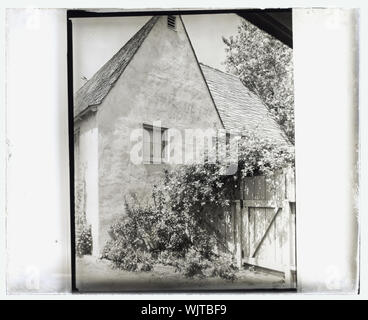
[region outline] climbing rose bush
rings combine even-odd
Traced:
[[[238,171],[233,175],[223,175],[224,169],[219,163],[213,164],[208,163],[177,166],[170,171],[166,170],[160,182],[153,187],[151,204],[141,204],[136,196],[125,199],[125,215],[112,225],[110,232],[112,240],[108,242],[104,249],[102,257],[111,260],[115,267],[131,271],[142,270],[151,270],[154,264],[161,263],[173,266],[185,276],[189,277],[210,275],[221,277],[232,281],[236,278],[234,265],[231,255],[226,254],[226,244],[222,243],[222,236],[218,229],[218,223],[224,219],[224,213],[230,205],[230,200],[236,197],[234,189],[238,188],[238,182],[241,177],[258,174],[270,176],[276,171],[294,165],[294,154],[293,149],[287,146],[281,146],[266,139],[262,139],[256,134],[244,132],[243,137],[239,144],[239,150]]]
[[[243,136],[239,143],[239,155],[238,166],[241,176],[265,175],[266,177],[270,177],[280,170],[287,168],[295,168],[295,153],[293,145],[279,143],[267,138],[262,137],[262,135],[257,133],[257,131],[243,131]]]
[[[211,261],[215,261],[219,256],[217,247],[219,239],[215,221],[223,218],[223,210],[218,210],[219,207],[226,208],[229,204],[224,181],[229,178],[220,175],[220,166],[213,164],[180,166],[171,171],[165,171],[164,176],[160,183],[154,186],[152,194],[153,201],[152,205],[141,205],[134,196],[126,199],[125,216],[111,226],[110,232],[112,240],[108,242],[104,249],[102,257],[110,260],[115,267],[131,271],[140,270],[139,263],[145,263],[149,260],[155,263],[162,263],[174,266],[187,277],[203,276],[203,271],[209,267]],[[147,254],[146,259],[141,259],[142,251]]]

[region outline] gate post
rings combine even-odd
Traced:
[[[283,251],[283,259],[285,279],[285,285],[289,287],[291,287],[293,284],[292,265],[292,255],[291,251],[292,245],[292,237],[290,225],[291,221],[291,213],[289,200],[284,200],[283,203],[283,226],[286,233],[285,241]]]
[[[235,222],[235,235],[234,239],[235,245],[235,257],[238,269],[239,268],[240,269],[242,265],[242,213],[242,209],[240,204],[240,200],[235,200]]]
[[[285,270],[285,282],[291,287],[296,287],[295,268],[295,220],[295,206],[291,206],[293,204],[295,205],[295,170],[291,168],[288,168],[285,175],[286,183],[286,194],[285,194],[287,201],[285,201],[286,214],[285,229],[287,232],[287,247],[288,255],[287,270]]]

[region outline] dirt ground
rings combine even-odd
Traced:
[[[206,278],[202,279],[198,278],[189,279],[174,270],[172,266],[156,265],[152,271],[148,272],[130,272],[113,268],[108,260],[101,260],[91,256],[85,256],[82,258],[77,258],[76,263],[76,278],[77,288],[82,292],[106,292],[139,291],[157,291],[210,290],[243,290],[272,289],[283,288],[284,283],[281,276],[262,271],[240,270],[237,273],[237,278],[234,282],[216,277]]]

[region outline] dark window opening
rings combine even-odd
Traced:
[[[144,124],[143,127],[144,132],[143,137],[143,162],[147,164],[157,164],[166,162],[168,157],[167,152],[168,150],[167,130],[166,128],[155,127],[151,125]]]
[[[176,18],[175,16],[169,15],[167,19],[167,22],[168,28],[175,30],[176,28]]]

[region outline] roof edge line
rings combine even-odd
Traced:
[[[239,80],[240,80],[239,77],[238,75],[237,77],[237,75],[226,72],[223,71],[219,69],[212,66],[210,66],[204,63],[200,62],[199,64],[212,69],[218,72],[220,72],[226,75],[237,78]]]
[[[287,143],[293,146],[294,146],[290,139],[283,128],[282,127],[274,117],[272,112],[269,106],[263,100],[259,95],[255,93],[246,86],[243,83],[238,76],[225,72],[216,68],[203,63],[199,63],[199,64],[211,69],[222,74],[231,76],[232,77],[237,79],[241,84],[245,88],[254,96],[259,100],[259,102],[265,106],[267,110],[267,114],[266,115],[270,120],[274,122],[274,123],[280,130],[281,135]]]
[[[179,15],[180,20],[183,26],[184,31],[189,43],[196,62],[201,75],[206,87],[214,106],[219,118],[222,125],[225,130],[225,126],[213,97],[208,85],[208,84],[204,75],[201,67],[196,54],[193,47],[192,43],[188,34],[184,23],[182,19],[181,15]]]
[[[134,53],[127,63],[126,65],[114,82],[110,84],[110,86],[107,92],[104,96],[99,103],[92,104],[88,104],[86,108],[80,111],[78,114],[74,115],[74,117],[83,116],[82,113],[89,108],[93,106],[99,106],[103,102],[105,98],[114,86],[115,84],[124,72],[125,70],[131,62],[141,47],[143,43],[150,33],[156,24],[160,17],[161,16],[154,16],[144,24],[129,40],[125,43],[123,47],[118,50],[106,63],[97,70],[90,80],[92,79],[95,74],[97,74],[100,70],[104,68],[106,64],[110,62],[136,35],[143,30],[143,29],[150,21],[155,20],[150,27],[150,28],[147,33],[137,47]],[[78,89],[74,96],[89,82],[87,81],[82,87]]]

